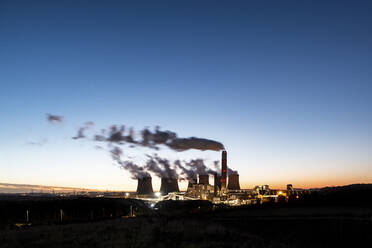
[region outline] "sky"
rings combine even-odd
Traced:
[[[194,136],[216,140],[223,143],[228,153],[228,166],[239,171],[241,188],[248,188],[268,183],[272,188],[284,188],[287,183],[306,188],[357,183],[372,183],[372,28],[372,1],[125,1],[13,1],[0,0],[0,182],[92,188],[111,190],[136,190],[136,183],[128,173],[117,166],[106,151],[95,148],[96,143],[88,139],[72,140],[85,121],[93,121],[95,131],[117,124],[132,126],[137,130],[158,125],[164,130],[172,130],[182,137]],[[201,157],[211,161],[221,159],[220,151],[196,151],[174,152],[164,147],[159,153],[172,159],[187,159]],[[64,116],[63,123],[48,123],[46,113]],[[153,177],[154,190],[160,187],[160,179]],[[135,154],[145,154],[148,150],[135,150]]]

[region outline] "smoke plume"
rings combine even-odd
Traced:
[[[207,167],[202,159],[191,160],[183,165],[180,160],[176,160],[173,164],[168,160],[164,158],[160,158],[157,154],[151,156],[147,154],[147,159],[143,167],[132,162],[122,159],[123,152],[120,146],[126,144],[128,149],[139,147],[154,149],[159,150],[161,146],[166,147],[174,151],[180,152],[192,149],[203,151],[209,150],[214,151],[224,150],[223,144],[217,141],[208,139],[195,137],[183,138],[178,137],[176,133],[168,130],[162,131],[158,125],[153,131],[147,128],[143,129],[136,135],[133,128],[127,128],[123,125],[113,125],[107,129],[103,129],[98,133],[93,136],[93,140],[97,142],[104,142],[110,150],[111,156],[115,162],[119,164],[121,168],[129,171],[133,178],[142,178],[149,175],[148,173],[152,173],[161,178],[171,178],[182,179],[178,172],[180,171],[182,175],[188,179],[196,179],[198,174],[215,174],[216,171]],[[88,121],[84,126],[79,129],[77,135],[72,138],[75,139],[86,138],[85,131],[90,128],[94,123]],[[218,163],[214,165],[217,168]]]
[[[170,164],[169,160],[165,159],[166,158],[161,158],[156,154],[152,155],[154,156],[147,155],[148,159],[144,168],[148,171],[153,173],[157,176],[161,178],[174,178],[178,179],[179,177],[175,167]]]
[[[238,171],[232,169],[228,167],[228,174],[238,174]]]
[[[203,159],[194,159],[189,161],[190,162],[185,161],[185,166],[181,165],[183,164],[178,160],[175,161],[175,165],[181,170],[181,174],[185,176],[188,180],[194,180],[196,179],[198,174],[201,175],[213,175],[218,172],[215,171],[206,166]]]
[[[204,151],[208,150],[215,151],[219,151],[224,149],[224,146],[219,142],[212,140],[200,138],[192,137],[188,138],[176,138],[174,139],[170,142],[166,144],[168,147],[174,150],[179,151],[183,151],[191,149],[195,149]]]
[[[26,144],[36,146],[42,146],[44,145],[49,141],[45,138],[39,141],[31,141],[26,143]]]
[[[147,128],[144,128],[140,133],[141,140],[135,140],[135,134],[133,128],[130,128],[126,136],[125,132],[126,130],[124,125],[120,126],[121,127],[114,125],[109,128],[108,135],[106,135],[103,133],[95,135],[94,140],[99,141],[105,141],[113,143],[122,144],[128,143],[132,145],[137,145],[154,149],[159,150],[159,145],[163,145],[175,151],[184,151],[188,150],[193,149],[204,151],[208,150],[215,151],[219,151],[224,149],[223,144],[217,141],[201,138],[194,137],[186,138],[178,138],[176,133],[171,131],[161,131],[158,125],[153,132]]]
[[[214,165],[215,169],[217,172],[217,174],[220,174],[221,171],[220,162],[221,161],[218,160],[214,161]]]
[[[134,163],[130,161],[123,161],[121,158],[122,154],[123,156],[123,152],[119,147],[115,147],[110,151],[113,159],[115,161],[120,165],[120,167],[126,170],[131,174],[132,178],[133,179],[137,179],[146,177],[150,176],[149,173],[146,172],[143,167],[141,167]]]
[[[76,136],[72,137],[72,139],[79,139],[86,138],[85,134],[83,133],[87,130],[93,126],[94,126],[94,122],[90,121],[89,121],[85,123],[83,127],[79,128],[78,132]]]
[[[125,126],[123,125],[119,127],[114,125],[110,129],[109,135],[107,139],[108,142],[112,142],[121,144],[122,143],[126,142],[131,143],[136,143],[134,140],[134,136],[133,138],[134,132],[131,128],[128,135],[124,135],[125,130]]]
[[[188,168],[185,167],[187,166],[183,166],[180,160],[177,160],[174,162],[175,166],[176,166],[181,170],[181,174],[185,176],[186,178],[186,179],[195,181],[196,183],[197,178],[197,174],[196,169]]]
[[[63,116],[53,115],[48,113],[47,116],[48,123],[49,121],[51,124],[58,123],[62,123],[63,121],[64,116],[63,118]]]

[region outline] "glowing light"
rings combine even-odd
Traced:
[[[156,197],[160,197],[161,193],[160,195],[160,192],[156,192],[155,195]]]
[[[125,193],[126,196],[130,196],[129,195],[128,191],[127,193]]]

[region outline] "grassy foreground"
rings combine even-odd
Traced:
[[[93,247],[230,247],[364,247],[364,245],[372,242],[372,208],[356,207],[324,207],[320,208],[300,207],[292,208],[282,207],[265,207],[261,208],[249,208],[223,209],[198,213],[173,214],[169,211],[133,218],[125,218],[92,222],[57,225],[44,225],[12,230],[3,230],[0,234],[0,241],[1,247]]]

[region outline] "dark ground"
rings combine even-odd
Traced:
[[[0,247],[137,247],[369,247],[372,241],[372,208],[345,207],[341,208],[329,207],[315,208],[297,207],[293,208],[283,207],[264,207],[252,209],[228,209],[181,215],[155,215],[132,218],[125,218],[84,223],[44,225],[11,230],[3,230],[0,234]]]
[[[327,189],[323,192],[307,196],[303,196],[302,201],[279,204],[269,204],[232,208],[221,206],[213,206],[210,202],[202,201],[173,201],[163,202],[157,205],[157,211],[148,208],[141,201],[121,199],[86,199],[58,200],[52,199],[46,200],[18,201],[0,200],[0,210],[9,214],[0,213],[0,247],[41,247],[201,247],[299,247],[303,248],[312,247],[371,247],[372,241],[372,197],[371,190],[362,185],[356,192],[355,187],[340,189]],[[10,215],[20,210],[24,211],[26,207],[33,209],[34,221],[31,226],[17,227],[11,223],[15,218],[25,218],[21,215]],[[58,220],[58,210],[62,207],[66,210],[66,220],[62,222]],[[132,218],[119,216],[128,215],[130,205],[138,216]],[[35,216],[35,209],[44,209],[41,213]],[[45,208],[49,211],[47,215],[43,215]]]

